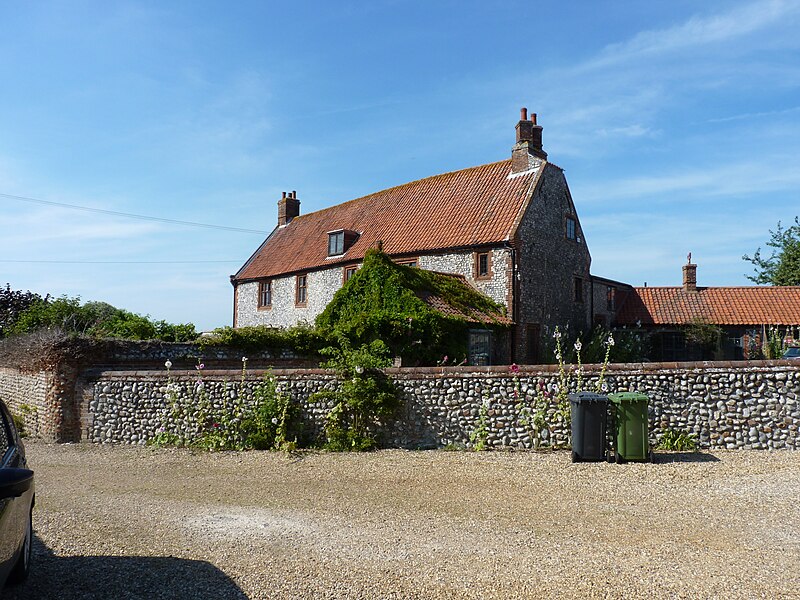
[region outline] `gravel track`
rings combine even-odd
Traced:
[[[698,454],[660,454],[657,464],[570,464],[568,452],[524,453],[410,452],[395,450],[363,454],[196,453],[191,451],[28,442],[28,456],[38,479],[33,572],[26,585],[3,592],[6,599],[181,598],[201,599],[322,598],[796,598],[800,597],[800,452],[733,451]]]

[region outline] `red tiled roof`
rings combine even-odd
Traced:
[[[435,310],[447,316],[455,317],[467,320],[468,322],[487,325],[496,325],[509,326],[514,324],[513,320],[498,311],[486,311],[480,310],[474,307],[469,307],[468,312],[452,305],[440,296],[429,292],[416,293],[419,298]],[[458,281],[462,285],[466,286],[474,293],[481,293],[470,285],[466,278],[461,275],[447,273],[437,272],[440,275],[446,276]]]
[[[381,191],[325,209],[296,217],[286,226],[277,228],[236,275],[236,281],[273,276],[361,260],[366,250],[379,240],[383,242],[383,251],[390,255],[411,254],[441,249],[499,243],[510,239],[517,218],[525,202],[533,180],[545,168],[546,162],[537,170],[509,178],[511,160],[498,162],[431,177]],[[340,229],[358,231],[361,235],[342,257],[328,258],[328,232]]]
[[[618,325],[632,325],[639,321],[644,325],[688,325],[694,318],[718,325],[800,325],[800,286],[785,286],[780,287],[716,287],[698,288],[697,292],[685,292],[682,287],[638,287],[627,293],[615,318]]]

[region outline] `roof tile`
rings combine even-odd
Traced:
[[[325,209],[296,217],[288,225],[275,229],[262,246],[235,276],[237,280],[261,278],[324,267],[363,259],[365,251],[380,240],[386,253],[392,255],[417,253],[442,249],[498,243],[508,240],[515,220],[524,203],[533,179],[539,171],[535,170],[520,176],[509,178],[510,159],[498,162],[431,177],[381,191]],[[341,258],[327,259],[327,231],[346,229],[360,232],[360,236]]]
[[[720,325],[800,325],[800,286],[752,287],[716,287],[698,288],[696,292],[685,292],[682,287],[638,287],[627,293],[616,316],[616,323],[620,325],[632,325],[639,322],[645,325],[686,325],[697,319]]]

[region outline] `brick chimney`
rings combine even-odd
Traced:
[[[542,147],[542,127],[537,124],[537,115],[531,112],[531,119],[528,120],[527,108],[520,108],[520,120],[516,126],[516,143],[512,150],[512,172],[516,173],[527,170],[533,166],[535,159],[547,160],[547,154]]]
[[[697,265],[691,262],[691,253],[689,253],[687,257],[687,264],[683,265],[683,290],[686,292],[697,292],[697,282],[696,275]]]
[[[281,200],[278,203],[278,226],[285,226],[300,214],[300,202],[296,197],[296,191],[293,191],[288,193],[283,191]]]

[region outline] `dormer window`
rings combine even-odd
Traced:
[[[340,230],[328,232],[328,256],[338,256],[344,254],[355,241],[358,237],[358,233],[350,230]]]
[[[329,233],[328,250],[328,255],[330,256],[339,255],[344,253],[344,232],[342,231],[337,232]]]

